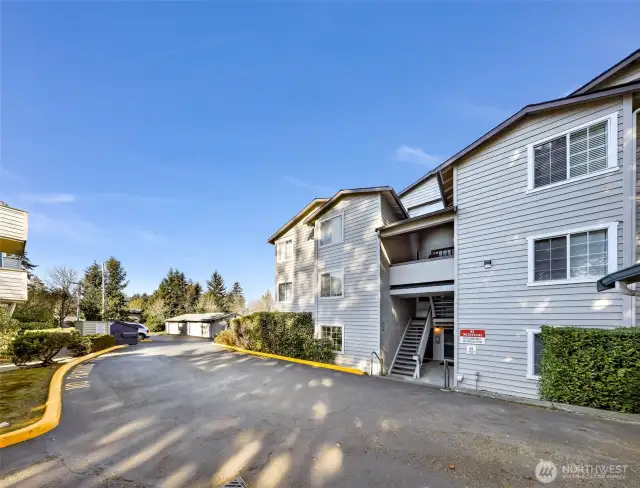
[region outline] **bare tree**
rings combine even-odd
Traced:
[[[274,301],[270,290],[267,290],[261,297],[259,300],[256,300],[249,303],[249,311],[250,313],[266,311],[273,311],[275,307]]]
[[[222,311],[219,306],[215,298],[207,294],[202,294],[199,299],[196,308],[197,313],[209,313],[220,312]]]
[[[51,269],[46,283],[54,301],[54,310],[55,318],[61,328],[62,327],[65,317],[70,314],[76,304],[75,287],[78,281],[78,276],[75,270],[62,266]]]

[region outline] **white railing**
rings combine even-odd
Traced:
[[[453,257],[447,257],[443,258],[438,258],[422,260],[390,265],[390,286],[398,286],[428,282],[446,281],[450,281],[454,279]]]
[[[411,323],[414,317],[410,317],[406,325],[401,339],[396,349],[396,351],[392,362],[390,366],[389,367],[388,371],[391,372],[396,361],[396,359],[401,348],[405,337]]]
[[[417,353],[418,354],[413,357],[416,362],[416,368],[414,374],[414,378],[416,379],[420,378],[420,372],[421,366],[428,341],[428,339],[433,323],[433,309],[430,308],[427,316],[425,325]]]

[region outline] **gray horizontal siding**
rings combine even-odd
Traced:
[[[640,264],[640,166],[640,114],[638,114],[636,120],[636,244],[636,262]],[[640,324],[640,298],[635,298],[636,304],[636,325]],[[640,97],[638,97],[636,105],[636,109],[640,104]],[[638,285],[635,289],[639,289]]]
[[[410,217],[419,215],[443,208],[442,203],[438,203],[411,210],[410,208],[430,202],[434,200],[441,199],[440,189],[435,176],[428,179],[405,194],[401,196],[401,201],[406,209],[408,209]]]
[[[371,351],[379,352],[380,302],[380,273],[378,253],[378,240],[375,228],[382,226],[381,204],[379,195],[364,195],[345,198],[339,201],[326,217],[344,212],[344,242],[324,247],[318,248],[318,273],[327,270],[344,269],[344,297],[335,299],[318,299],[318,325],[342,325],[344,336],[344,354],[338,355],[336,362],[368,370]]]
[[[603,83],[600,86],[592,88],[592,90],[607,88],[622,84],[628,83],[633,81],[640,80],[640,62],[636,61],[636,62],[625,68],[617,73],[613,76],[608,79]]]
[[[477,355],[467,355],[462,347],[458,359],[458,373],[466,377],[458,386],[475,389],[473,377],[478,372],[478,389],[533,398],[538,398],[538,382],[526,378],[527,358],[526,329],[547,325],[574,325],[586,327],[615,327],[622,324],[622,299],[615,293],[597,294],[594,283],[564,285],[528,286],[528,259],[527,236],[613,222],[622,220],[622,169],[598,177],[573,182],[551,189],[527,193],[527,145],[584,123],[618,112],[619,161],[622,165],[622,99],[614,99],[524,120],[510,131],[459,164],[457,172],[457,327],[462,328],[486,328],[486,345],[477,345]],[[619,226],[619,266],[622,258],[622,222]],[[492,268],[486,269],[483,264],[486,259],[492,259]]]
[[[293,246],[293,258],[283,263],[277,263],[274,245],[274,260],[276,260],[276,277],[274,299],[278,299],[278,282],[293,281],[293,300],[289,302],[276,302],[276,310],[290,312],[310,312],[315,314],[314,262],[315,263],[314,249],[313,228],[299,222],[278,241],[293,237],[294,241]]]

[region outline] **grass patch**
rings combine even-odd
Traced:
[[[24,368],[0,373],[0,422],[9,422],[9,427],[0,428],[0,434],[19,429],[35,422],[44,414],[45,406],[48,396],[49,383],[53,374],[60,365],[55,363],[47,367],[38,367]]]

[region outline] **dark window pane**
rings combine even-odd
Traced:
[[[540,368],[542,351],[542,346],[541,335],[538,333],[534,335],[534,374],[539,376],[540,372]]]

